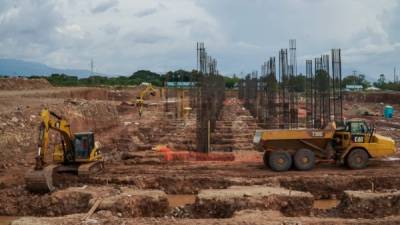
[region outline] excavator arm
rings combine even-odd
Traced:
[[[144,98],[150,94],[151,96],[155,96],[156,94],[156,89],[151,85],[153,84],[147,83],[142,83],[141,85],[145,86],[145,87],[140,93],[137,97],[136,100],[136,105],[139,109],[139,115],[141,116],[143,111],[144,99]]]
[[[150,94],[151,96],[155,96],[156,94],[156,89],[151,85],[153,84],[147,83],[142,83],[141,85],[145,87],[139,94],[137,97],[137,102],[140,101],[142,101],[143,102],[145,97],[149,95]]]
[[[146,88],[142,91],[141,90],[139,98],[144,100],[144,96],[145,97],[150,94],[150,95],[154,96],[156,95],[156,91],[152,85],[150,84],[146,84]]]
[[[55,113],[50,111],[46,108],[41,111],[40,115],[42,120],[42,121],[39,127],[38,153],[36,158],[36,162],[35,169],[40,170],[44,167],[45,163],[44,159],[46,154],[48,150],[49,138],[49,133],[50,129],[54,130],[60,133],[62,137],[62,146],[65,153],[73,153],[73,141],[74,137],[71,132],[69,123],[64,119]]]

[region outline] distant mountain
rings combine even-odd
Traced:
[[[91,75],[91,71],[87,70],[69,69],[61,69],[50,67],[44,64],[14,59],[0,59],[0,75],[17,76],[45,75],[49,75],[54,73],[72,75],[80,77],[87,77]],[[95,73],[95,75],[100,75],[102,74]]]

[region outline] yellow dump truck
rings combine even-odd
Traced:
[[[368,125],[365,120],[357,119],[353,119],[346,122],[344,127],[338,129],[334,122],[329,123],[324,129],[307,129],[285,130],[257,130],[253,141],[255,145],[265,153],[263,159],[265,165],[275,171],[287,171],[293,166],[299,170],[312,170],[318,160],[324,160],[335,161],[345,165],[352,169],[362,169],[366,167],[370,158],[383,158],[393,155],[396,151],[395,143],[393,139],[375,133],[375,128]]]

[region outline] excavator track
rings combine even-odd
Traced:
[[[30,191],[34,193],[46,193],[54,191],[55,189],[53,182],[53,174],[57,171],[57,167],[59,167],[59,165],[49,165],[47,166],[41,170],[32,170],[28,172],[25,176],[25,180],[26,188]]]
[[[99,160],[100,161],[96,161],[88,163],[83,164],[79,166],[78,171],[78,176],[81,177],[89,177],[89,176],[100,172],[104,170],[104,162]]]

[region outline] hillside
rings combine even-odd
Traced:
[[[44,64],[14,59],[0,59],[0,75],[15,76],[24,76],[39,75],[62,74],[74,75],[80,77],[86,77],[91,75],[91,72],[89,70],[67,69],[61,69],[50,67]]]

